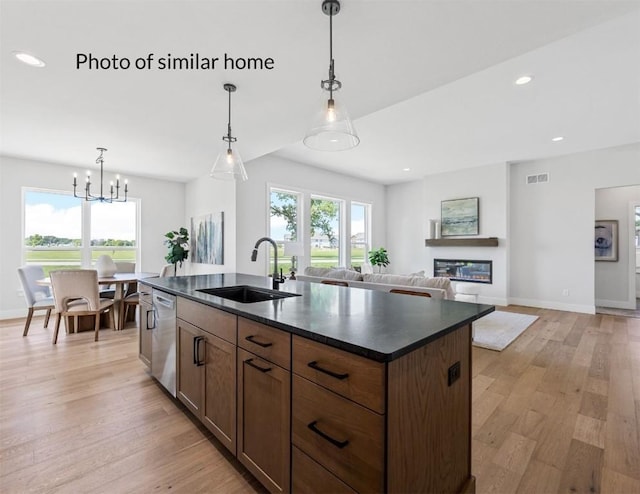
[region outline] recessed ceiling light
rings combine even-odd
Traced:
[[[524,85],[529,83],[533,80],[533,76],[531,75],[524,75],[515,80],[515,84],[518,85]]]
[[[407,172],[408,172],[412,169],[408,168],[403,168],[402,171]]]
[[[43,67],[46,65],[44,61],[28,53],[18,51],[14,51],[13,54],[18,60],[28,65],[35,67]]]
[[[564,140],[564,137],[562,136],[558,136],[551,139],[554,142],[558,142]]]

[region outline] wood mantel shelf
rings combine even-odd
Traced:
[[[496,237],[481,238],[477,237],[471,238],[451,238],[429,239],[425,239],[425,246],[429,247],[444,246],[455,246],[478,247],[494,247],[498,246],[498,238]]]

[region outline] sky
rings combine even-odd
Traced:
[[[65,194],[34,191],[25,191],[25,237],[35,234],[46,235],[53,235],[59,237],[77,239],[81,239],[81,213],[84,200]],[[125,203],[103,203],[95,202],[91,203],[92,226],[91,239],[102,239],[110,238],[122,240],[134,240],[136,236],[136,222],[130,219],[136,217],[136,201],[129,201]]]

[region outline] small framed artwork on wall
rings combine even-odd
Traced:
[[[596,261],[618,261],[618,220],[596,220],[595,225],[595,240],[594,244]]]
[[[466,236],[479,234],[479,197],[467,198],[451,200],[446,200],[441,202],[441,233],[442,237],[453,236]]]

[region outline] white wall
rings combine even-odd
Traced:
[[[77,172],[81,176],[85,170],[50,163],[0,156],[0,225],[2,225],[2,238],[0,256],[0,318],[19,317],[26,315],[24,298],[18,293],[21,288],[16,269],[22,264],[22,187],[33,187],[56,190],[72,190],[72,173]],[[175,182],[132,176],[125,170],[109,170],[109,173],[120,173],[129,179],[131,197],[141,198],[141,222],[140,229],[141,265],[137,268],[143,271],[158,272],[165,263],[166,248],[163,243],[165,233],[183,222],[185,217],[184,184]]]
[[[595,306],[636,309],[635,264],[636,266],[635,231],[635,220],[632,207],[640,203],[640,186],[616,187],[595,190],[595,220],[618,220],[618,262],[595,261]]]
[[[227,272],[235,272],[236,265],[236,182],[212,179],[208,174],[190,182],[186,186],[184,226],[190,230],[190,222],[192,218],[211,213],[224,212],[224,264],[220,265],[207,264],[185,263],[184,272],[190,274],[203,274]]]
[[[640,184],[640,144],[636,144],[514,164],[511,169],[510,202],[510,302],[524,305],[592,313],[594,309],[594,290],[595,268],[593,244],[593,230],[595,218],[595,189]],[[550,182],[546,184],[526,185],[526,175],[550,172]],[[568,295],[563,295],[563,290],[568,290]]]
[[[262,275],[266,275],[267,270],[266,255],[267,250],[264,246],[260,248],[257,262],[251,262],[250,257],[256,240],[268,234],[268,186],[274,186],[323,194],[337,198],[347,198],[372,204],[372,241],[374,246],[384,246],[386,239],[385,222],[386,214],[385,189],[382,185],[290,161],[273,155],[253,160],[246,165],[249,181],[237,183],[237,259],[236,264],[238,272]]]
[[[425,269],[426,275],[433,276],[433,258],[493,260],[493,284],[479,284],[479,302],[507,305],[508,289],[508,267],[507,263],[508,241],[508,164],[501,163],[460,171],[426,176],[423,181],[387,186],[387,236],[392,272],[403,275]],[[429,219],[441,219],[440,209],[442,200],[479,196],[479,237],[499,237],[499,247],[425,247]]]

